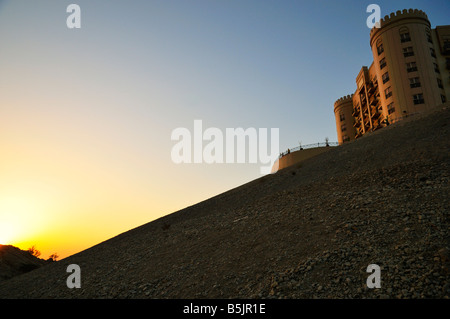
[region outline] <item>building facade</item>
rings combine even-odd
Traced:
[[[369,68],[363,66],[356,78],[357,89],[354,94],[341,98],[335,102],[334,107],[338,139],[339,144],[351,141],[365,134],[379,129],[406,116],[423,112],[435,108],[450,99],[450,26],[438,26],[433,30],[427,16],[423,11],[410,9],[396,12],[384,17],[380,22],[380,28],[373,28],[370,33],[370,44],[373,56],[373,62]]]

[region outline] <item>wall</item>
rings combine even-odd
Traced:
[[[278,170],[280,170],[289,167],[293,165],[298,164],[305,160],[325,152],[333,148],[335,148],[331,146],[327,147],[320,147],[301,150],[293,152],[285,156],[284,156],[276,162],[275,161],[274,167],[276,167],[278,161]]]

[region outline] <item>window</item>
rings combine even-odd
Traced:
[[[346,130],[346,124],[342,124],[341,127],[341,132],[345,132]]]
[[[387,106],[388,112],[389,115],[393,113],[394,111],[395,113],[395,109],[393,101],[392,103],[391,103]]]
[[[343,142],[347,142],[351,140],[350,139],[347,135],[343,135]]]
[[[444,54],[450,54],[450,39],[444,39],[443,42],[443,48]]]
[[[377,42],[377,51],[378,55],[381,55],[384,51],[383,45],[380,41],[378,44]]]
[[[416,78],[412,78],[408,79],[410,80],[410,87],[413,88],[421,87],[421,85],[420,81],[418,77],[414,77]]]
[[[403,53],[404,57],[414,56],[414,52],[412,47],[405,47],[407,48],[403,48]]]
[[[386,99],[392,96],[392,91],[391,87],[388,87],[385,91],[385,93]]]
[[[380,60],[380,69],[383,69],[386,65],[386,63],[385,58],[384,58]]]
[[[409,32],[405,33],[400,34],[401,42],[401,43],[410,42],[411,40]]]
[[[439,68],[437,64],[435,63],[433,63],[435,72],[440,74]]]
[[[433,43],[431,33],[429,29],[427,29],[426,32],[427,39],[429,43]]]
[[[417,67],[416,62],[409,62],[411,63],[406,63],[407,68],[407,72],[413,72],[417,71]]]
[[[418,94],[413,95],[413,101],[415,105],[422,104],[424,104],[424,98],[422,93]]]
[[[436,58],[436,54],[434,48],[430,48],[430,52],[432,57]]]
[[[437,78],[437,83],[439,88],[443,89],[443,84],[441,79],[439,78]]]
[[[342,113],[340,115],[340,120],[341,122],[345,120],[345,115],[346,114]]]
[[[384,85],[388,80],[389,82],[389,75],[387,71],[386,73],[384,73],[382,77],[383,83]]]
[[[446,97],[443,95],[441,95],[441,99],[442,103],[445,103],[446,101]]]

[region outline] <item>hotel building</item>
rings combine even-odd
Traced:
[[[450,100],[450,25],[437,27],[433,30],[427,16],[423,11],[410,9],[392,13],[380,20],[380,28],[373,28],[370,32],[370,44],[373,56],[373,62],[369,67],[363,66],[356,78],[357,89],[353,94],[342,97],[334,103],[334,110],[339,145],[354,140],[369,132],[377,130],[404,117],[430,110]]]

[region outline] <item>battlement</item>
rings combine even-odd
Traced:
[[[345,96],[338,99],[334,104],[335,107],[340,104],[346,102],[347,102],[353,98],[353,94],[352,94]]]
[[[394,12],[389,15],[386,15],[384,18],[380,19],[380,28],[375,27],[371,29],[370,33],[371,41],[376,32],[384,27],[390,24],[403,19],[410,18],[417,18],[425,20],[429,25],[430,23],[427,15],[424,11],[416,9],[405,9],[403,10],[399,10],[394,13]]]

